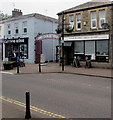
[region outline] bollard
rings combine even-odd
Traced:
[[[25,119],[30,119],[31,118],[30,109],[30,93],[28,92],[26,92],[26,112]]]
[[[41,72],[41,64],[39,62],[39,72]]]
[[[17,61],[17,73],[19,73],[19,61]]]

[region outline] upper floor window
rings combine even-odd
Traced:
[[[76,17],[76,30],[81,30],[81,14],[77,14]]]
[[[100,10],[99,13],[99,27],[102,28],[102,24],[105,23],[106,23],[105,10]]]
[[[69,17],[70,25],[68,25],[72,28],[74,28],[74,15],[72,15]]]
[[[18,34],[19,32],[19,27],[18,23],[16,23],[14,24],[15,28],[15,34]]]
[[[11,35],[11,25],[9,23],[7,26],[7,34],[10,35]]]
[[[26,34],[27,32],[27,21],[24,21],[23,24],[23,33]]]
[[[97,28],[97,18],[96,11],[92,11],[94,12],[91,12],[91,28],[93,29]]]

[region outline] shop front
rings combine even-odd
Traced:
[[[104,66],[105,64],[110,67],[109,59],[110,58],[109,55],[109,34],[104,34],[100,35],[89,35],[81,36],[65,37],[64,39],[65,43],[72,42],[71,49],[74,49],[70,52],[69,48],[67,53],[66,51],[66,55],[68,55],[67,59],[68,58],[71,56],[72,58],[72,53],[73,51],[73,59],[75,55],[76,57],[79,56],[80,61],[85,61],[86,59],[86,57],[92,61],[93,62],[93,66],[98,67],[100,63],[101,64],[103,63]],[[108,63],[109,65],[107,65]]]
[[[28,59],[28,38],[14,38],[12,39],[5,39],[4,43],[5,45],[5,58],[8,58],[9,60],[10,55],[14,52],[17,54],[19,54],[20,58],[24,59]]]
[[[0,39],[0,61],[4,60],[3,59],[3,39]]]

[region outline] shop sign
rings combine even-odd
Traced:
[[[64,37],[64,41],[73,41],[86,40],[98,40],[109,39],[109,35],[107,34],[103,34],[105,35],[97,35],[83,36],[78,36],[68,37]]]
[[[37,40],[50,39],[59,39],[59,36],[57,34],[53,33],[46,33],[42,34],[36,37],[35,39]]]
[[[24,41],[24,39],[5,39],[4,43],[23,43]]]

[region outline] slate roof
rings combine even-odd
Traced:
[[[3,19],[0,21],[7,22],[13,21],[21,19],[26,19],[31,17],[35,17],[36,18],[45,20],[53,22],[57,22],[56,23],[58,22],[57,19],[47,16],[37,13],[33,13],[31,14],[23,15],[16,17],[11,17],[4,19]]]
[[[61,14],[63,12],[67,13],[68,12],[78,11],[86,9],[89,9],[102,6],[107,5],[111,5],[113,2],[108,0],[94,0],[87,2],[79,5],[71,8],[58,13],[59,14]]]

